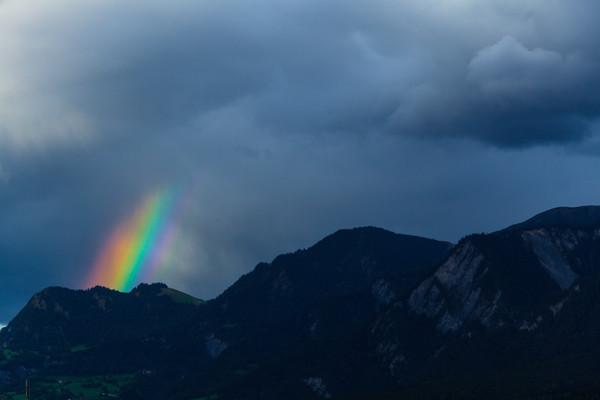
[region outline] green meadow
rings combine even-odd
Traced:
[[[81,377],[69,376],[60,376],[38,377],[30,378],[29,383],[31,400],[61,400],[65,399],[80,400],[95,400],[118,399],[122,387],[134,381],[134,375],[99,375],[97,376],[85,376]],[[25,400],[24,388],[19,392],[9,392],[0,395],[0,400]]]

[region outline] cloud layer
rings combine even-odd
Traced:
[[[205,1],[144,1],[6,0],[0,5],[0,260],[6,278],[0,286],[7,299],[0,316],[12,313],[30,293],[52,283],[74,287],[83,280],[106,236],[150,191],[187,181],[196,191],[182,226],[178,255],[164,281],[203,298],[214,296],[255,263],[303,247],[340,228],[361,225],[377,225],[403,232],[454,240],[471,231],[497,229],[555,205],[593,203],[599,193],[595,188],[600,120],[600,28],[595,18],[600,12],[600,4],[591,0],[555,1],[458,0],[417,2],[382,0],[363,2],[301,0]]]
[[[83,3],[65,0],[50,4],[35,0],[3,2],[1,16],[2,81],[0,85],[1,141],[17,146],[40,146],[68,141],[108,140],[105,136],[148,135],[191,122],[225,108],[251,118],[258,127],[278,134],[368,131],[388,129],[400,135],[470,137],[496,145],[516,147],[540,144],[581,141],[590,135],[590,123],[597,120],[600,106],[596,93],[600,88],[599,29],[591,16],[597,14],[599,6],[591,1],[520,2],[474,1],[420,2],[416,4],[378,0],[368,7],[344,2],[290,1],[285,4],[264,0],[247,3],[206,1],[199,5],[176,0],[167,6],[156,1],[138,2],[95,1]]]

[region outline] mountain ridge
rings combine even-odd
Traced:
[[[567,207],[556,207],[540,213],[523,222],[512,225],[500,231],[500,232],[512,230],[529,230],[551,226],[569,226],[582,227],[596,225],[600,225],[600,206],[588,205],[589,206]]]
[[[351,398],[375,399],[384,388],[399,387],[390,392],[413,398],[409,388],[419,387],[424,396],[445,390],[447,398],[478,398],[486,389],[476,385],[477,396],[459,383],[471,377],[482,382],[509,374],[514,383],[510,397],[525,397],[526,389],[514,372],[522,365],[550,366],[570,357],[579,361],[578,371],[587,371],[577,379],[588,393],[599,376],[592,358],[581,354],[600,354],[596,338],[600,331],[600,316],[593,305],[600,304],[600,206],[553,209],[494,233],[468,235],[455,244],[399,234],[372,227],[339,230],[308,248],[276,257],[271,263],[260,263],[215,299],[203,302],[160,284],[141,285],[128,294],[101,288],[79,291],[51,288],[36,294],[20,314],[0,334],[5,349],[20,356],[0,362],[0,386],[8,387],[25,370],[34,376],[99,374],[109,372],[134,374],[137,378],[114,395],[124,399],[197,399],[218,395],[222,400],[267,398],[314,399],[363,392]],[[540,393],[544,392],[555,371],[542,367]],[[91,330],[87,321],[104,321],[109,331]],[[101,311],[98,298],[111,299]],[[126,312],[120,313],[109,305],[118,303]],[[430,392],[421,384],[432,381]]]

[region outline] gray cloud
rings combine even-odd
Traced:
[[[265,129],[279,133],[366,132],[388,128],[397,133],[430,137],[462,136],[510,147],[580,141],[589,136],[589,124],[598,118],[599,106],[595,88],[599,89],[598,28],[589,16],[599,7],[591,1],[541,3],[533,0],[518,3],[478,2],[409,4],[380,0],[366,8],[337,1],[327,3],[290,1],[283,5],[268,1],[239,4],[231,2],[210,2],[197,5],[176,1],[170,8],[152,1],[140,6],[135,2],[79,4],[66,0],[52,7],[31,0],[21,5],[6,2],[2,49],[9,59],[4,68],[10,77],[1,92],[3,140],[26,146],[61,141],[88,141],[113,135],[136,135],[141,125],[146,127],[145,135],[155,133],[157,124],[172,130],[171,124],[183,124],[215,109],[240,107]]]
[[[79,287],[107,236],[151,191],[185,182],[195,189],[180,226],[177,253],[161,280],[200,297],[213,297],[256,263],[310,244],[339,228],[374,224],[396,231],[453,240],[473,231],[499,229],[551,206],[587,204],[597,199],[598,143],[600,29],[595,21],[600,5],[591,1],[505,1],[407,2],[285,1],[123,2],[58,0],[51,3],[38,0],[0,2],[0,265],[2,269],[0,323],[19,308],[34,291],[50,284]]]
[[[592,135],[591,125],[599,118],[600,100],[596,94],[600,84],[598,59],[590,59],[591,54],[584,54],[577,52],[562,54],[556,51],[539,48],[529,49],[511,36],[505,36],[497,42],[478,51],[468,63],[463,81],[458,76],[448,84],[436,82],[425,83],[410,89],[406,101],[396,112],[393,119],[399,128],[427,136],[456,136],[471,137],[503,147],[526,147],[534,145],[581,142]]]

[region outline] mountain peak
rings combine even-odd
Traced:
[[[552,226],[561,226],[584,227],[600,225],[600,206],[582,206],[578,207],[557,207],[538,214],[531,218],[521,223],[515,224],[503,230],[529,230]]]

